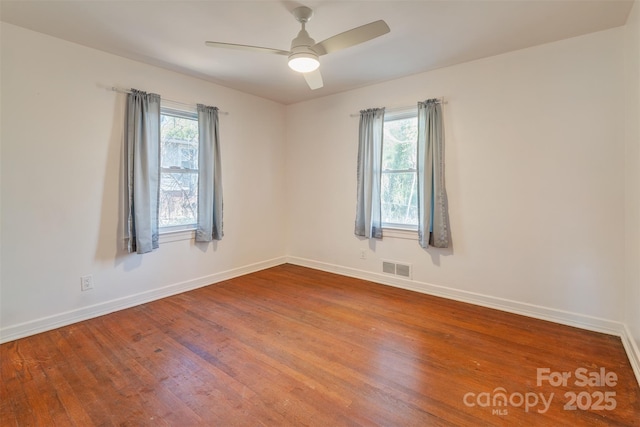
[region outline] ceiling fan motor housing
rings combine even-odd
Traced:
[[[301,48],[306,48],[310,50],[311,46],[315,45],[315,40],[310,37],[307,31],[303,27],[298,34],[297,37],[292,40],[291,47],[291,52],[295,52],[296,49]]]
[[[311,18],[313,14],[313,10],[305,6],[301,6],[291,11],[297,21],[301,23],[302,27],[297,36],[297,37],[292,40],[289,59],[300,53],[313,55],[317,60],[318,54],[310,48],[315,45],[315,40],[311,38],[306,30],[306,24]]]
[[[304,26],[305,26],[304,21],[302,21],[302,28],[298,34],[297,37],[292,40],[289,58],[289,66],[296,71],[303,72],[308,72],[313,71],[318,68],[319,64],[318,54],[311,48],[315,44],[315,40],[310,37]]]

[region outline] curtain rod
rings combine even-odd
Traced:
[[[399,107],[389,108],[385,108],[385,112],[395,112],[404,110],[408,110],[413,108],[417,108],[417,102],[416,105],[410,106]],[[449,102],[445,101],[444,97],[439,97],[441,98],[434,98],[441,104],[446,104]],[[350,114],[350,117],[360,117],[360,113],[356,113],[358,114]]]
[[[186,103],[160,97],[162,101],[163,100],[167,101],[171,103],[177,104],[188,107],[192,108],[196,108],[197,106],[198,105]],[[131,90],[120,88],[114,86],[110,88],[109,89],[109,90],[120,93],[125,93],[129,94],[132,93]],[[228,112],[218,111],[218,114],[223,115],[227,115],[230,113]]]

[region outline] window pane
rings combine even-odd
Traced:
[[[161,175],[160,198],[159,227],[163,227],[181,225],[195,224],[197,220],[197,205],[198,177],[197,173],[171,172],[163,172]]]
[[[384,126],[383,153],[383,170],[393,170],[416,169],[416,163],[417,117],[385,121]]]
[[[198,125],[197,120],[163,114],[161,117],[161,137],[162,141],[161,164],[162,168],[180,168],[197,169],[198,137]]]
[[[384,122],[383,149],[383,166],[381,194],[382,223],[388,225],[418,226],[416,189],[417,181],[417,175],[415,171],[417,166],[417,116],[409,117],[396,118],[390,118]]]
[[[414,172],[404,172],[400,173],[383,173],[381,179],[381,187],[382,223],[388,223],[406,225],[418,225],[417,209],[416,186],[417,174]]]
[[[161,165],[162,169],[160,187],[159,227],[168,227],[194,225],[197,221],[198,159],[198,123],[195,115],[191,118],[188,113],[180,113],[172,114],[165,110],[161,116]]]

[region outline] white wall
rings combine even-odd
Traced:
[[[626,243],[626,283],[627,287],[626,302],[626,317],[625,322],[636,341],[636,345],[640,348],[640,2],[636,0],[625,29],[625,66],[626,76],[625,80],[626,104],[626,146],[625,161],[626,207],[625,229]]]
[[[282,105],[179,74],[104,53],[2,23],[2,118],[1,127],[2,155],[2,255],[0,322],[2,339],[57,321],[64,322],[96,313],[105,308],[138,301],[167,292],[164,287],[180,284],[187,287],[209,283],[223,272],[232,272],[282,261],[285,254],[284,134],[285,110]],[[105,89],[113,85],[156,92],[169,99],[190,103],[201,103],[218,106],[230,115],[220,117],[224,198],[224,240],[204,246],[189,240],[166,243],[149,255],[130,255],[120,250],[120,166],[125,96]],[[93,274],[96,289],[80,293],[80,275]]]
[[[287,162],[290,227],[288,254],[304,263],[309,260],[351,272],[380,273],[382,258],[412,263],[415,282],[434,285],[614,321],[624,320],[625,231],[624,226],[624,135],[623,30],[618,28],[429,72],[287,107]],[[389,238],[371,243],[353,236],[355,198],[358,119],[349,116],[363,108],[408,106],[427,98],[445,96],[446,176],[452,230],[453,250],[421,249],[415,241]],[[367,260],[359,260],[360,248],[368,249]]]

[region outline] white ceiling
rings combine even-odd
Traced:
[[[129,0],[105,1],[83,0],[64,1],[0,0],[0,19],[6,22],[114,54],[174,70],[282,103],[289,104],[425,71],[614,27],[624,25],[633,3],[627,0],[509,0],[333,1],[310,0],[303,3],[291,1],[185,1]],[[320,57],[324,87],[315,91],[309,90],[302,76],[287,68],[287,58],[282,56],[206,47],[203,42],[207,40],[262,46],[288,50],[300,27],[289,11],[300,5],[310,6],[315,12],[306,29],[317,42],[341,32],[383,18],[391,29],[390,33],[362,44]]]

